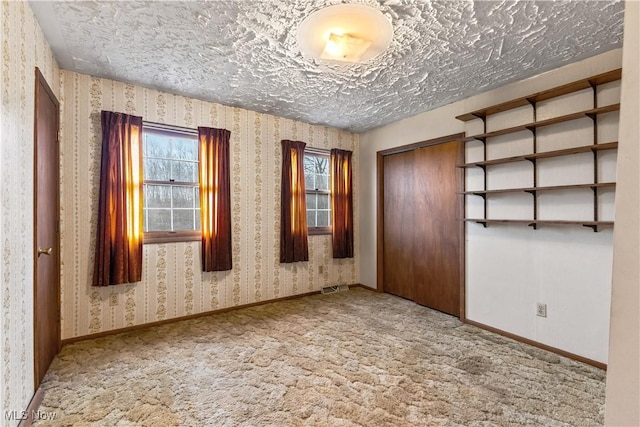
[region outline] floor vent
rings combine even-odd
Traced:
[[[343,285],[339,285],[326,287],[322,288],[321,292],[324,296],[324,294],[329,294],[339,292],[347,291],[349,290],[349,286],[345,284]]]

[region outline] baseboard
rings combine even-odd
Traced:
[[[117,334],[141,330],[148,328],[191,319],[218,314],[234,310],[252,307],[282,301],[296,299],[321,293],[319,291],[310,292],[283,297],[241,305],[214,310],[204,312],[190,315],[177,317],[128,327],[110,330],[92,334],[64,339],[60,343],[63,346],[77,342],[87,340],[94,339]],[[363,285],[355,284],[350,286],[360,286],[369,289],[374,290]]]
[[[550,346],[501,330],[484,324],[467,319],[465,319],[464,323],[474,326],[487,331],[501,335],[519,342],[539,348],[559,355],[577,361],[587,364],[606,371],[607,369],[607,364],[600,362],[572,353]]]
[[[25,412],[22,413],[22,418],[17,427],[30,427],[34,421],[34,414],[37,414],[44,397],[44,393],[40,387],[34,393]]]
[[[367,290],[370,291],[378,293],[383,293],[383,292],[375,288],[370,287],[363,284],[358,283],[356,284],[349,285],[350,288],[362,288]]]

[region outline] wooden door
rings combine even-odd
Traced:
[[[461,286],[460,267],[461,258],[460,225],[458,218],[461,214],[458,191],[460,175],[455,166],[461,159],[461,146],[459,142],[447,142],[384,157],[384,230],[383,243],[384,271],[383,288],[387,292],[411,299],[420,304],[457,316],[461,315],[460,290]]]
[[[414,272],[414,248],[413,241],[415,216],[415,202],[414,151],[408,151],[403,153],[385,156],[384,161],[384,283],[384,291],[415,301]]]
[[[34,309],[34,346],[35,388],[38,388],[51,362],[59,350],[60,344],[60,290],[59,198],[59,147],[58,138],[59,116],[59,104],[40,71],[36,67],[35,106],[35,242],[34,254],[35,258]]]

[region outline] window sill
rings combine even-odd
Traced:
[[[144,233],[143,244],[149,244],[172,243],[178,242],[199,241],[201,240],[201,231],[178,231],[176,232],[148,232]]]
[[[332,228],[330,227],[311,227],[309,228],[308,229],[308,235],[331,235],[332,233]]]

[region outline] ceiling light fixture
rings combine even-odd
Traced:
[[[324,49],[321,55],[321,59],[346,61],[351,62],[359,62],[362,56],[371,45],[371,41],[352,36],[347,34],[341,35],[330,33]]]
[[[379,55],[389,47],[393,37],[393,28],[390,21],[377,9],[361,4],[340,4],[321,9],[313,13],[303,20],[298,29],[297,38],[299,48],[304,56],[330,62],[334,61],[353,62],[365,62]]]

